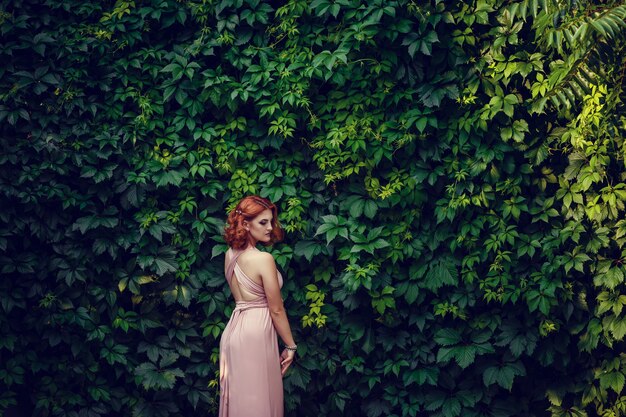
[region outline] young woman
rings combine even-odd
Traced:
[[[219,417],[282,417],[284,413],[282,378],[293,361],[297,347],[294,341],[280,292],[283,280],[277,269],[272,255],[256,248],[257,243],[269,245],[282,239],[283,233],[277,220],[277,207],[268,200],[257,196],[248,196],[241,200],[228,217],[225,238],[230,247],[225,257],[225,275],[236,303],[236,306],[220,340],[220,398]],[[278,350],[277,333],[286,346],[281,354]]]

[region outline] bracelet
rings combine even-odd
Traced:
[[[289,346],[285,345],[284,348],[287,350],[291,351],[296,352],[297,348],[297,345]]]

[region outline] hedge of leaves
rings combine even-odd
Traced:
[[[286,278],[283,294],[300,349],[298,360],[284,381],[288,416],[626,416],[624,339],[625,335],[626,194],[624,85],[626,7],[619,1],[482,0],[461,2],[398,0],[299,0],[264,2],[259,0],[3,1],[0,10],[0,269],[0,413],[40,416],[170,416],[215,415],[218,403],[218,340],[233,307],[223,276],[223,218],[239,198],[255,192],[278,203],[287,238],[271,250]]]

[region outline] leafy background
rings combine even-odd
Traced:
[[[255,0],[43,1],[2,0],[0,11],[0,187],[0,414],[31,416],[170,416],[215,415],[218,404],[218,340],[233,307],[223,279],[223,218],[241,196],[256,192],[277,202],[288,238],[271,249],[287,279],[283,293],[300,350],[297,362],[284,382],[288,416],[621,416],[626,414],[624,337],[626,333],[624,278],[626,223],[623,216],[626,197],[624,90],[626,6],[620,1],[484,0],[459,2],[326,0],[273,2]]]

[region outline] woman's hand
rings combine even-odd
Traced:
[[[284,349],[281,354],[280,356],[281,360],[281,374],[284,378],[284,376],[287,370],[292,363],[295,357],[295,352],[292,350]]]

